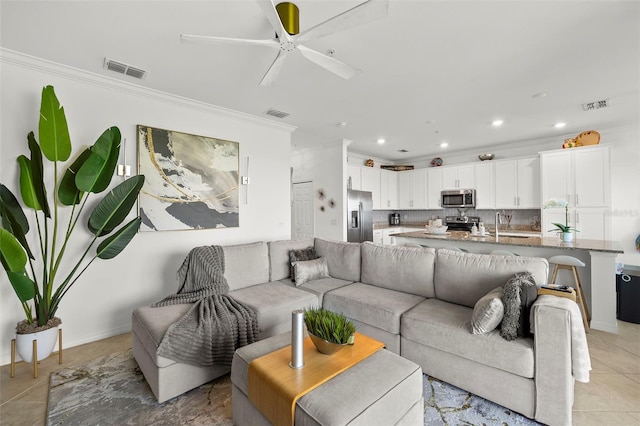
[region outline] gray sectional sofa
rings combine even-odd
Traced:
[[[514,273],[529,271],[540,286],[547,283],[549,268],[546,258],[481,255],[445,250],[377,245],[372,243],[347,243],[316,238],[307,240],[262,242],[224,247],[227,278],[232,296],[258,312],[259,340],[290,330],[292,310],[317,306],[343,313],[357,323],[358,331],[384,342],[387,349],[420,365],[424,372],[546,424],[571,424],[573,397],[571,316],[568,310],[535,301],[530,320],[535,324],[535,336],[507,341],[495,330],[485,334],[471,334],[470,323],[476,301],[493,289],[504,284]],[[168,327],[187,311],[190,305],[175,305],[159,308],[143,307],[136,309],[132,316],[133,354],[159,402],[164,401],[229,372],[228,366],[202,368],[180,363],[158,356],[156,350]],[[327,260],[329,277],[316,279],[298,286],[290,278],[289,251],[314,246],[317,254]]]

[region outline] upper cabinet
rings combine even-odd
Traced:
[[[348,175],[347,178],[347,182],[351,182],[351,189],[356,190],[361,190],[362,186],[361,185],[361,171],[362,167],[351,165],[347,165],[347,171]]]
[[[361,167],[361,191],[368,191],[372,193],[373,209],[380,209],[380,193],[381,189],[380,182],[381,182],[380,175],[380,169],[371,167]]]
[[[471,189],[475,187],[474,164],[468,164],[470,165],[450,166],[442,168],[442,190],[455,189]]]
[[[398,209],[398,171],[380,170],[380,209]],[[374,209],[376,208],[374,203]]]
[[[441,209],[441,192],[443,188],[443,169],[439,167],[435,167],[426,169],[427,175],[427,209]]]
[[[476,200],[476,209],[491,209],[495,208],[495,192],[494,163],[489,161],[478,164],[475,165],[475,178]]]
[[[539,157],[532,157],[523,159],[500,161],[495,163],[495,207],[504,209],[521,208],[519,209],[534,208],[540,208],[540,162]]]
[[[398,208],[403,209],[427,209],[427,169],[415,169],[417,170],[404,171],[398,173]]]
[[[543,152],[540,154],[541,170],[542,200],[558,199],[567,200],[570,207],[608,207],[610,203],[610,146],[602,146],[573,148],[560,151]]]

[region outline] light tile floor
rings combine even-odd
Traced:
[[[573,419],[573,424],[581,426],[624,425],[640,425],[640,325],[619,321],[619,335],[593,330],[587,335],[593,368],[589,383],[576,383]],[[20,363],[16,365],[16,377],[10,379],[10,365],[0,366],[0,425],[44,425],[50,373],[62,368],[81,364],[104,355],[125,350],[131,347],[131,338],[129,333],[64,350],[63,364],[59,365],[55,354],[40,363],[39,370],[39,377],[34,380],[30,366]]]

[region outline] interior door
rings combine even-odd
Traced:
[[[292,239],[297,240],[315,236],[314,235],[313,182],[293,183],[292,210]]]

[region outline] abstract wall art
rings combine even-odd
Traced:
[[[138,145],[138,169],[140,174],[144,174],[146,179],[139,198],[139,209],[142,220],[141,231],[154,231],[239,227],[239,143],[231,141],[138,125],[137,129]]]

